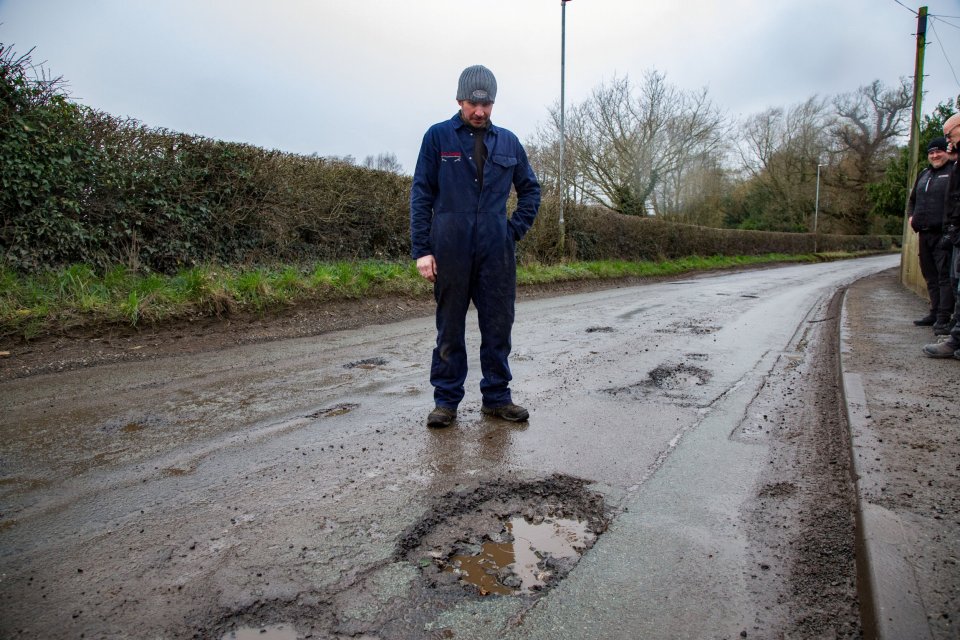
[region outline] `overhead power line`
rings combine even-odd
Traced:
[[[917,11],[916,11],[905,5],[899,0],[894,0],[895,3],[899,5],[911,12],[913,15],[917,15]]]
[[[938,45],[944,57],[958,87],[960,89],[960,81],[957,76],[956,72],[945,49],[944,48],[940,37],[936,30],[935,23],[939,20],[931,20],[930,26],[935,36]]]

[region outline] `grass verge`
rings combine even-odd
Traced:
[[[0,338],[29,339],[83,327],[124,324],[134,326],[201,316],[223,316],[238,312],[268,313],[298,304],[397,295],[426,298],[432,294],[432,285],[420,277],[412,261],[400,263],[369,260],[316,264],[303,267],[245,268],[214,266],[193,267],[171,276],[136,273],[120,266],[99,274],[87,265],[79,264],[28,277],[0,268]],[[732,256],[692,257],[660,262],[601,261],[519,266],[517,278],[519,286],[586,280],[665,276],[746,265],[785,262],[808,262],[857,257],[853,254],[812,254],[798,255],[768,254],[759,256]]]

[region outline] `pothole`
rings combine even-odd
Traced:
[[[609,326],[591,326],[586,329],[586,333],[610,333],[614,332],[614,328]]]
[[[371,369],[380,366],[386,365],[388,361],[382,357],[372,357],[344,364],[344,368],[358,368]]]
[[[610,518],[602,496],[585,489],[586,481],[568,476],[555,475],[538,482],[495,482],[462,492],[453,492],[441,497],[421,521],[402,536],[395,555],[396,559],[405,559],[417,565],[428,586],[434,589],[458,589],[468,594],[483,596],[537,596],[555,585],[567,575],[607,528]]]
[[[661,365],[649,371],[647,379],[630,385],[602,389],[602,392],[612,396],[632,398],[644,398],[655,393],[671,399],[671,401],[682,406],[696,406],[696,397],[695,388],[706,385],[712,377],[712,373],[705,369],[689,364]],[[691,359],[697,360],[696,354],[692,354]]]
[[[304,591],[289,599],[259,599],[241,609],[223,613],[208,628],[197,624],[198,636],[220,640],[311,638],[351,638],[357,640],[414,640],[453,636],[425,633],[441,614],[462,601],[489,598],[515,598],[521,607],[533,606],[538,598],[566,577],[606,530],[613,514],[600,494],[586,488],[589,481],[559,474],[544,479],[528,481],[498,479],[452,491],[436,498],[423,516],[398,536],[393,554],[344,577],[339,583],[314,591]]]
[[[686,324],[684,325],[674,325],[661,329],[656,330],[657,333],[666,333],[670,334],[685,333],[689,333],[695,335],[705,335],[714,333],[720,329],[721,327],[710,325]]]
[[[711,377],[711,373],[704,369],[691,365],[681,364],[671,366],[661,365],[650,371],[648,375],[651,383],[660,389],[673,390],[684,389],[706,384]]]
[[[328,418],[343,415],[352,411],[361,405],[354,403],[342,403],[334,406],[321,409],[313,413],[307,415],[306,417],[311,419]]]

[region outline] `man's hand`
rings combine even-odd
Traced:
[[[421,276],[431,282],[435,282],[437,270],[434,255],[427,255],[418,258],[416,262],[417,268]]]

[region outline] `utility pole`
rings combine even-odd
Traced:
[[[916,48],[913,100],[913,108],[909,144],[910,157],[908,170],[907,189],[912,189],[917,173],[918,166],[920,127],[922,116],[922,90],[926,27],[928,7],[924,6],[919,9],[917,21]]]
[[[561,81],[560,104],[560,139],[558,179],[559,187],[559,246],[561,258],[565,258],[565,237],[564,204],[566,193],[564,181],[564,157],[565,135],[565,110],[564,106],[565,98],[565,17],[566,3],[571,0],[561,0],[562,11],[561,26]]]
[[[922,94],[923,70],[928,7],[923,6],[919,8],[917,16],[916,47],[913,98],[913,108],[908,146],[909,150],[909,159],[906,188],[908,194],[912,189],[917,176],[918,166],[920,129],[922,116]],[[918,240],[909,228],[907,212],[908,199],[904,202],[903,243],[904,249],[901,260],[901,281],[909,286],[910,272],[915,271],[914,267],[919,253]]]

